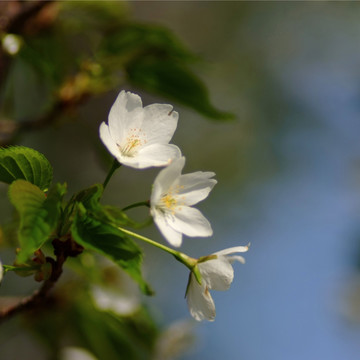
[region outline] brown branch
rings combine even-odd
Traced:
[[[41,129],[46,127],[50,125],[56,121],[62,114],[69,110],[73,109],[87,100],[90,95],[86,93],[81,95],[74,99],[67,99],[65,100],[59,99],[55,102],[53,106],[49,112],[43,116],[37,119],[29,120],[25,120],[21,122],[16,122],[8,120],[0,120],[0,147],[8,146],[14,143],[16,137],[22,133]]]
[[[15,305],[0,311],[0,324],[18,314],[40,307],[46,300],[48,294],[60,277],[63,271],[63,265],[68,257],[74,257],[80,254],[84,249],[76,243],[69,237],[65,242],[59,239],[55,239],[53,243],[56,260],[50,258],[46,258],[47,262],[51,263],[52,267],[51,277],[45,281],[39,290],[35,291],[32,295],[25,298]]]
[[[26,24],[28,20],[37,15],[44,7],[53,2],[53,0],[42,0],[38,1],[29,1],[25,2],[19,1],[8,1],[3,3],[1,7],[2,13],[0,24],[0,31],[7,33],[21,33]]]

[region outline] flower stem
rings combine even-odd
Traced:
[[[118,227],[119,230],[131,236],[143,241],[156,247],[164,251],[169,253],[175,257],[175,258],[186,266],[191,270],[193,269],[196,264],[196,259],[194,259],[185,254],[170,248],[148,238],[128,230],[120,227]]]
[[[3,268],[5,272],[12,271],[26,271],[37,270],[42,266],[38,265],[32,266],[27,266],[21,267],[9,265],[2,265]]]
[[[148,201],[144,201],[142,202],[138,202],[128,206],[122,209],[122,211],[126,211],[131,209],[137,207],[143,206],[150,207],[150,202]]]
[[[112,166],[103,184],[103,188],[105,189],[109,181],[114,173],[121,165],[115,158],[112,165]]]

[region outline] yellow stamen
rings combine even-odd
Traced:
[[[125,156],[132,157],[136,155],[136,149],[140,146],[144,145],[147,141],[146,142],[145,134],[143,134],[141,129],[135,128],[131,128],[133,129],[129,129],[129,133],[128,137],[127,137],[124,145],[119,145],[118,143],[118,147],[121,153]]]
[[[175,209],[177,206],[177,210],[181,210],[180,206],[184,204],[185,196],[180,197],[176,195],[185,187],[183,186],[177,185],[174,187],[170,187],[167,193],[164,194],[161,199],[160,202],[162,206],[161,207],[165,208],[171,211],[172,215],[173,214],[175,213]]]

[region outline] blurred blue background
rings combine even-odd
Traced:
[[[194,70],[208,86],[213,103],[221,109],[235,113],[237,120],[230,122],[213,122],[182,106],[174,104],[181,117],[173,142],[181,148],[187,159],[185,173],[200,170],[216,172],[218,183],[208,198],[198,206],[211,222],[214,230],[213,238],[184,240],[183,252],[195,257],[205,255],[229,247],[251,243],[251,250],[245,254],[246,265],[235,264],[235,280],[228,292],[212,292],[218,313],[214,323],[195,323],[196,342],[181,360],[215,359],[278,360],[359,359],[360,347],[360,118],[360,4],[355,2],[148,2],[132,1],[128,6],[135,20],[167,26],[205,61],[194,65]],[[93,146],[101,146],[98,137],[98,125],[106,118],[117,92],[94,99],[82,107],[80,120],[28,134],[21,145],[32,146],[44,153],[55,166],[56,181],[69,180],[69,193],[104,179],[106,170],[100,167]],[[188,274],[187,269],[167,255],[145,245],[145,275],[156,291],[156,296],[144,299],[163,327],[177,321],[190,318],[184,297]],[[141,174],[129,168],[121,168],[109,184],[102,202],[122,206],[149,198],[151,185],[158,170],[146,170]],[[141,92],[144,104],[170,101]],[[154,226],[141,232],[163,242]],[[70,159],[67,164],[59,159]],[[127,88],[138,93],[137,88]],[[0,191],[7,194],[4,186]]]
[[[228,247],[252,243],[245,265],[235,264],[235,280],[229,292],[213,294],[217,309],[217,317],[214,323],[202,323],[195,329],[200,341],[184,359],[268,359],[272,360],[323,359],[358,359],[360,351],[359,304],[359,275],[357,266],[359,257],[360,131],[360,47],[360,7],[358,3],[170,2],[143,3],[133,2],[135,16],[142,20],[166,24],[207,61],[201,71],[216,104],[237,114],[237,122],[224,124],[209,123],[193,113],[180,108],[180,121],[175,140],[187,158],[187,171],[198,169],[216,171],[219,182],[211,195],[200,207],[212,222],[214,230],[213,239],[186,239],[184,248],[189,254],[202,255]],[[162,263],[148,259],[149,280],[154,283],[158,295],[149,302],[157,305],[164,322],[186,317],[187,311],[183,297],[186,281],[186,271],[180,266],[167,265],[165,255]]]

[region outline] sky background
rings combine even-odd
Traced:
[[[167,25],[206,60],[200,71],[215,103],[222,108],[237,113],[237,122],[223,125],[206,122],[190,111],[181,111],[179,127],[175,139],[187,158],[187,169],[215,170],[219,183],[201,207],[214,226],[213,239],[185,239],[185,248],[190,254],[201,255],[228,247],[251,243],[246,265],[235,264],[235,280],[229,292],[212,292],[218,310],[215,323],[203,323],[196,327],[199,343],[182,359],[193,360],[202,358],[291,360],[304,359],[358,359],[360,348],[358,303],[352,303],[359,290],[359,275],[357,266],[359,255],[359,193],[360,120],[359,116],[360,8],[356,3],[311,3],[175,2],[142,3],[134,2],[133,9],[136,18]],[[157,269],[149,266],[150,278],[158,283],[155,301],[159,305],[164,322],[186,317],[187,310],[182,296],[186,282],[185,270],[181,266],[164,271],[166,263],[158,263]]]

